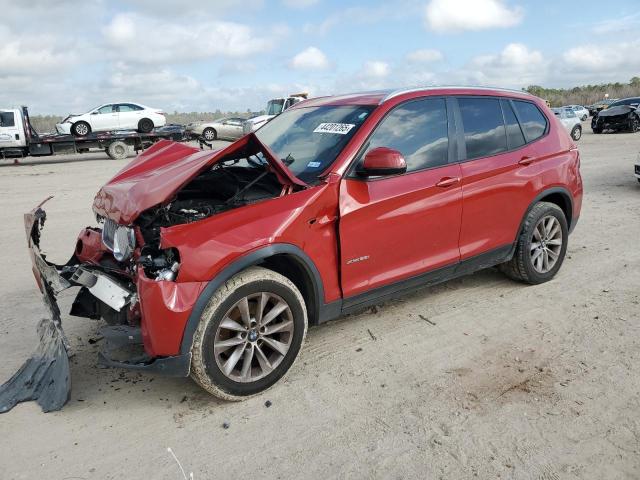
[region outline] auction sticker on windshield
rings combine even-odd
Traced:
[[[355,125],[354,124],[336,123],[321,123],[312,133],[330,133],[344,135],[348,133]]]

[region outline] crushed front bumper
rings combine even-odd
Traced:
[[[65,404],[69,397],[71,385],[69,361],[69,346],[61,326],[60,312],[56,300],[56,295],[72,285],[58,271],[65,268],[48,263],[39,248],[40,231],[46,219],[46,214],[41,207],[50,197],[24,217],[28,245],[32,262],[32,269],[41,292],[44,304],[49,314],[49,318],[42,319],[38,326],[40,343],[35,352],[9,380],[0,387],[0,413],[8,411],[18,403],[32,400],[37,402],[44,412],[59,410]]]
[[[96,269],[92,270],[96,263],[84,262],[75,256],[65,265],[60,266],[48,262],[40,250],[40,235],[47,216],[41,206],[52,197],[49,197],[24,217],[27,239],[34,275],[49,316],[38,324],[39,344],[35,352],[7,382],[0,386],[0,414],[9,411],[19,402],[36,401],[44,412],[60,410],[69,398],[71,386],[69,359],[69,345],[61,325],[61,316],[56,297],[62,291],[72,286],[82,287],[79,296],[85,290],[96,299],[118,310],[126,306],[133,293],[124,291],[116,282]],[[110,354],[113,349],[141,344],[145,331],[155,333],[162,339],[167,336],[166,329],[158,328],[158,323],[150,320],[145,330],[135,326],[121,325],[103,327],[100,331],[105,340],[106,350],[99,354],[98,361],[102,366],[145,371],[169,376],[186,377],[190,374],[191,353],[174,355],[168,352],[163,354],[164,349],[173,350],[162,343],[149,343],[156,346],[158,351],[153,357],[146,355],[131,356],[123,360],[113,360]],[[185,299],[194,301],[199,285],[186,284],[186,293],[173,295],[168,305],[175,309],[179,317],[186,315],[183,311]],[[170,329],[171,335],[181,338],[177,333]],[[161,282],[154,283],[153,287],[162,287]],[[99,319],[94,315],[79,315]]]

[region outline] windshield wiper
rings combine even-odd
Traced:
[[[287,167],[291,165],[291,164],[295,162],[295,158],[289,153],[282,161]]]

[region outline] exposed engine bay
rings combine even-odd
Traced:
[[[219,213],[249,204],[279,196],[283,193],[283,186],[259,153],[246,158],[222,160],[198,175],[180,190],[170,202],[150,209],[142,213],[136,221],[147,244],[157,244],[160,227],[168,227],[174,225],[198,221]]]

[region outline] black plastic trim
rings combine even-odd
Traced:
[[[418,275],[344,299],[342,313],[346,314],[380,302],[386,301],[405,294],[419,288],[433,285],[508,261],[514,254],[514,245],[509,244],[490,251],[450,265]]]
[[[198,298],[187,321],[181,344],[180,353],[184,355],[190,352],[194,335],[203,312],[211,296],[229,279],[246,268],[260,263],[267,258],[277,255],[287,255],[296,259],[305,270],[312,283],[315,298],[305,300],[311,300],[311,305],[309,309],[309,320],[310,324],[316,324],[323,319],[329,318],[337,308],[337,304],[341,304],[341,300],[327,305],[324,304],[324,292],[322,280],[318,270],[313,261],[303,250],[292,244],[272,244],[253,251],[236,260],[227,266],[209,282]]]
[[[559,193],[569,202],[569,206],[571,217],[567,219],[569,229],[569,233],[571,233],[575,227],[578,217],[574,218],[573,213],[573,198],[569,190],[563,187],[551,187],[551,188],[544,190],[537,195],[530,204],[523,217],[515,238],[513,243],[517,242],[518,237],[522,231],[525,220],[527,216],[533,207],[545,197],[552,194]]]

